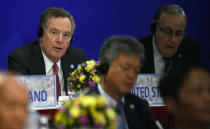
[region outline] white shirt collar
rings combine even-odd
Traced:
[[[99,82],[98,85],[98,89],[100,94],[105,97],[108,101],[109,102],[114,105],[117,105],[117,101],[107,94],[103,89],[100,84]],[[122,97],[121,101],[124,105],[125,100],[124,97]]]
[[[44,58],[45,66],[46,75],[53,75],[53,67],[54,63],[43,53],[45,52],[42,52],[43,58]],[[58,73],[59,79],[61,86],[61,95],[67,95],[65,94],[64,85],[64,80],[63,73],[61,65],[61,60],[60,60],[56,63],[58,67]]]
[[[45,65],[46,75],[51,75],[49,72],[51,71],[52,67],[54,64],[45,54],[42,50],[42,54],[44,59]],[[58,71],[61,70],[61,62],[60,64],[61,60],[60,60],[56,63],[58,67]]]
[[[159,59],[161,58],[162,59],[163,58],[158,49],[155,42],[154,37],[153,35],[153,51],[155,56],[153,56]]]
[[[154,37],[153,35],[153,51],[154,63],[155,73],[160,74],[164,73],[164,67],[165,63],[163,57],[159,51],[155,42]]]

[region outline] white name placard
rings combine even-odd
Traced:
[[[164,104],[162,99],[161,98],[159,90],[157,86],[158,86],[158,83],[160,79],[163,75],[157,74],[139,74],[137,78],[136,84],[134,88],[132,89],[131,93],[132,93],[138,96],[143,99],[146,99],[148,102],[150,106],[163,106]]]
[[[51,109],[56,108],[56,83],[55,79],[56,79],[55,75],[35,75],[29,76],[31,75],[27,75],[25,76],[16,76],[15,78],[21,82],[25,87],[28,91],[28,96],[32,109],[38,110],[39,109]]]

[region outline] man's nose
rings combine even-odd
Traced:
[[[129,69],[128,76],[128,77],[132,79],[136,79],[137,76],[136,71],[131,69],[130,71]]]
[[[176,35],[174,33],[173,36],[172,34],[170,38],[173,43],[175,43],[177,39]]]
[[[57,41],[60,43],[64,42],[63,41],[63,35],[61,34],[60,33],[57,37]]]

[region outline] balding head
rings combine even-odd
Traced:
[[[0,129],[23,129],[25,121],[27,117],[27,107],[28,99],[27,92],[23,86],[14,79],[9,77],[8,78],[8,74],[5,75],[5,74],[0,73]]]

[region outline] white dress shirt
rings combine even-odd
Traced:
[[[165,63],[165,62],[162,55],[160,53],[156,45],[154,38],[154,35],[153,37],[153,50],[154,64],[155,73],[158,74],[163,74],[164,73]]]
[[[117,105],[117,101],[107,94],[103,89],[100,84],[99,82],[98,84],[98,88],[100,95],[104,96],[108,101],[110,103],[114,105]],[[125,100],[125,99],[126,98],[122,97],[121,101],[124,105]]]
[[[66,94],[65,95],[64,84],[64,80],[63,73],[61,65],[61,60],[60,60],[56,63],[58,67],[58,74],[61,87],[61,96],[65,96]],[[46,75],[53,75],[53,67],[54,63],[42,52],[42,54],[44,58],[45,67]]]
[[[107,100],[107,101],[115,106],[117,106],[117,104],[118,102],[106,93],[101,86],[99,82],[98,84],[98,88],[100,95],[104,96]],[[123,120],[124,126],[122,126],[126,129],[130,129],[128,128],[128,124],[126,116],[125,111],[122,112],[125,112],[121,114],[124,114],[122,118],[123,119],[124,117],[124,122]],[[124,106],[125,100],[125,99],[126,98],[122,97],[121,101]],[[117,129],[121,128],[120,125],[119,126],[118,124]],[[120,124],[122,124],[120,121],[119,124]]]

